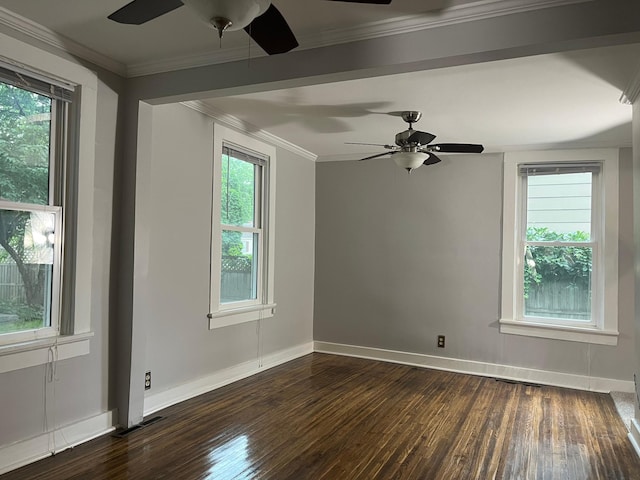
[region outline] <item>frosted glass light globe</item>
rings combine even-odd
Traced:
[[[189,7],[201,19],[211,27],[215,25],[211,22],[215,18],[223,18],[228,20],[232,23],[225,29],[230,31],[239,30],[247,26],[257,17],[261,15],[270,7],[271,0],[183,0],[183,3]]]
[[[397,165],[405,169],[413,169],[417,168],[421,166],[428,156],[428,154],[421,152],[399,152],[392,157]]]

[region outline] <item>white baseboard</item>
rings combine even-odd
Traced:
[[[640,424],[638,423],[638,419],[634,418],[631,420],[630,431],[628,436],[631,443],[638,457],[640,457]]]
[[[32,438],[0,447],[0,475],[23,466],[80,444],[114,430],[115,411],[109,411],[102,414],[68,425],[59,428],[54,431],[42,434]]]
[[[278,351],[264,357],[261,366],[257,358],[216,372],[208,376],[199,378],[173,388],[146,396],[144,404],[144,412],[145,416],[167,407],[221,387],[263,371],[313,352],[313,342]]]
[[[452,358],[358,346],[349,345],[318,341],[314,341],[314,351],[390,362],[468,374],[540,384],[564,387],[606,393],[613,391],[628,392],[634,392],[634,381],[628,381],[533,369],[496,364]]]

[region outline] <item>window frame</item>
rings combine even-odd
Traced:
[[[618,334],[617,288],[618,284],[618,149],[589,149],[583,150],[508,152],[504,158],[501,312],[499,322],[501,333],[610,345],[617,345]],[[579,163],[596,162],[602,165],[600,172],[592,177],[592,224],[591,241],[583,245],[596,245],[592,252],[592,318],[590,322],[524,316],[523,256],[526,235],[527,179],[518,173],[520,166],[526,164],[557,163]]]
[[[247,135],[214,123],[213,142],[211,217],[210,286],[209,303],[209,328],[213,329],[270,317],[274,315],[276,305],[274,299],[275,217],[275,192],[276,148]],[[260,228],[235,227],[222,224],[220,195],[221,189],[223,146],[227,146],[250,154],[265,161],[261,167],[260,184],[260,199],[255,199],[255,204],[260,205]],[[220,298],[222,237],[223,230],[234,230],[239,228],[253,232],[259,229],[258,263],[257,298],[245,301],[222,303]]]
[[[590,242],[559,242],[527,241],[529,187],[528,176],[519,175],[521,194],[519,198],[521,203],[519,229],[519,241],[517,251],[525,252],[527,245],[555,247],[590,247],[592,251],[591,296],[591,320],[585,321],[547,317],[538,317],[525,314],[524,283],[524,261],[516,262],[517,293],[516,302],[516,308],[517,318],[531,323],[573,327],[598,328],[597,319],[601,314],[600,309],[602,292],[600,288],[593,289],[600,285],[601,269],[600,257],[602,259],[601,222],[602,163],[597,173],[592,173],[591,186]]]
[[[64,263],[72,265],[72,272],[68,273],[71,279],[66,279],[61,307],[63,333],[0,345],[0,373],[45,364],[54,359],[67,359],[88,354],[90,350],[90,338],[94,335],[91,328],[93,256],[94,200],[94,181],[96,145],[97,99],[98,82],[96,74],[79,64],[23,42],[0,32],[0,61],[7,68],[59,85],[72,87],[75,93],[75,108],[71,109],[69,116],[70,128],[64,142],[74,159],[64,182],[72,179],[74,184],[73,195],[64,198],[66,209],[73,209],[73,218],[67,218],[68,224],[63,226],[63,234],[73,238],[65,238]]]
[[[49,160],[47,204],[34,204],[0,199],[0,210],[49,213],[54,215],[54,228],[57,238],[53,251],[52,280],[49,310],[49,325],[34,329],[0,333],[0,346],[59,336],[61,324],[61,298],[64,263],[63,253],[64,231],[64,218],[63,203],[65,195],[65,167],[68,158],[67,141],[70,111],[69,105],[73,100],[73,91],[70,86],[59,87],[51,80],[52,89],[60,92],[64,90],[65,94],[49,94],[45,85],[50,82],[42,78],[34,78],[27,72],[20,72],[0,62],[0,67],[16,75],[15,81],[11,81],[6,73],[0,76],[0,82],[12,85],[16,88],[47,97],[51,100],[48,156]],[[32,88],[22,83],[33,83],[38,83],[38,87]]]
[[[219,224],[220,232],[220,242],[223,232],[233,231],[241,233],[247,233],[258,236],[257,252],[255,292],[256,298],[232,302],[222,302],[222,298],[218,298],[219,310],[233,310],[262,304],[264,289],[263,273],[265,266],[263,261],[264,255],[265,223],[268,213],[264,199],[268,188],[268,159],[259,158],[248,152],[243,147],[223,141],[223,147],[243,153],[254,158],[256,162],[242,159],[237,159],[252,164],[254,169],[254,186],[253,227],[248,227],[222,223],[222,217]],[[221,271],[218,277],[221,287]],[[259,173],[255,175],[256,166]],[[218,295],[221,289],[217,289]]]

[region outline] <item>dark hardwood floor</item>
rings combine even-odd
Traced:
[[[609,395],[551,387],[524,386],[485,378],[339,356],[312,354],[156,413],[164,418],[123,438],[105,436],[0,477],[4,480],[31,479],[275,479],[279,480],[404,479],[524,479],[640,479],[640,460],[635,454]]]

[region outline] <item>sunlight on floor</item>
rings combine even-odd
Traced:
[[[209,460],[212,465],[209,469],[207,478],[219,480],[226,479],[246,478],[242,475],[249,471],[250,465],[248,451],[248,439],[246,435],[241,435],[229,441],[215,449],[209,454]]]

